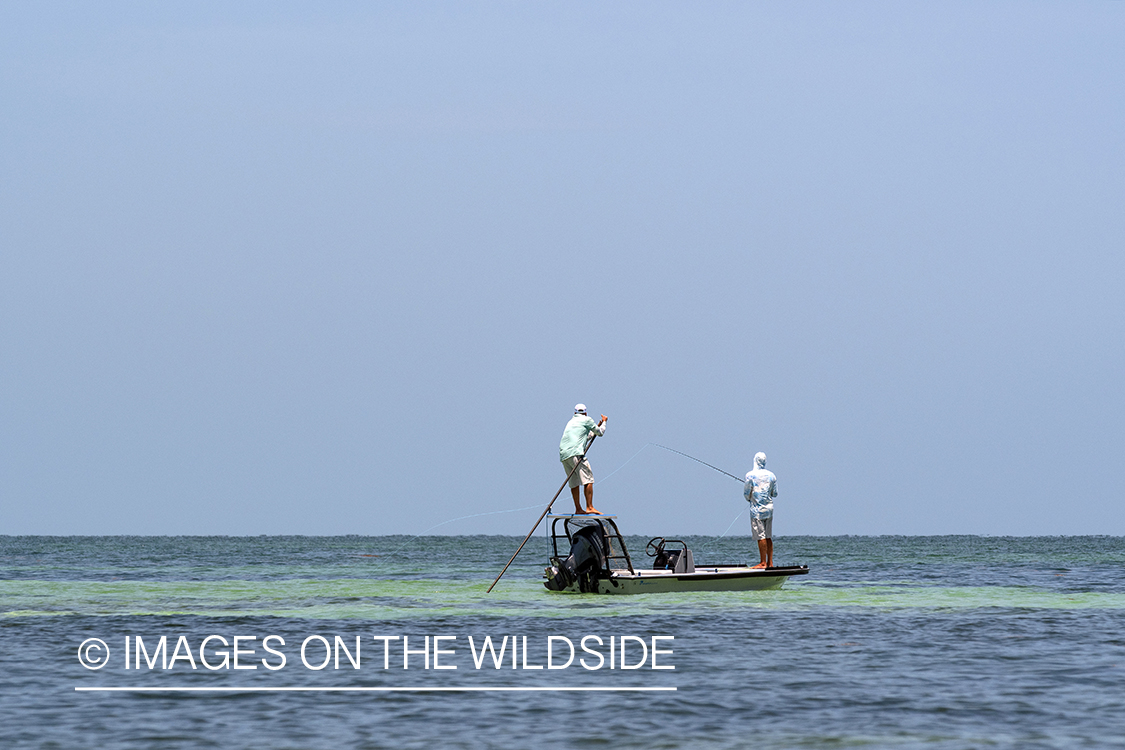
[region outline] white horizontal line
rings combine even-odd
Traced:
[[[74,690],[80,692],[225,692],[240,693],[263,692],[639,692],[676,691],[677,687],[517,687],[511,686],[489,687],[289,687],[75,687]]]

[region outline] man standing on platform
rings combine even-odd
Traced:
[[[573,417],[566,425],[560,443],[560,459],[568,476],[576,514],[601,514],[592,504],[594,481],[590,465],[584,454],[590,434],[600,436],[605,435],[607,417],[603,413],[597,425],[587,414],[585,404],[576,404]],[[586,507],[584,511],[580,502],[580,484],[584,489]]]
[[[777,496],[776,477],[772,472],[765,469],[766,455],[759,451],[754,458],[755,468],[746,474],[744,489],[744,497],[751,505],[751,528],[758,545],[761,562],[752,568],[764,568],[773,567],[772,523],[773,505],[773,498]]]

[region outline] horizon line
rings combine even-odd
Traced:
[[[284,686],[246,687],[128,687],[96,686],[94,687],[74,687],[75,692],[227,692],[231,693],[260,692],[656,692],[677,691],[678,687],[603,687],[599,686],[585,687],[578,686],[538,687],[501,686],[495,687],[424,687],[420,686],[398,687],[306,687]]]
[[[377,534],[357,534],[353,533],[331,534],[260,533],[232,534],[114,533],[96,534],[33,533],[17,534],[5,533],[0,535],[0,539],[36,537],[47,538],[84,538],[88,539],[107,538],[217,538],[240,539],[275,538],[305,538],[316,539],[339,538],[357,538],[410,537],[414,538],[437,537],[457,538],[462,537],[491,537],[521,539],[521,534],[421,534],[399,533]],[[990,538],[1125,538],[1125,533],[1111,534],[1104,533],[1032,534],[961,532],[963,533],[923,534],[891,533],[871,534],[842,533],[838,534],[797,534],[775,535],[775,538],[837,538],[841,537],[866,538],[900,537],[915,538],[971,537]],[[681,536],[723,539],[752,539],[751,535],[732,535],[692,534],[688,533]],[[644,533],[631,533],[624,536],[649,536]]]

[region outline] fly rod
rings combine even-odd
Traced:
[[[746,481],[742,478],[734,475],[699,459],[677,450],[669,448],[660,444],[652,443],[653,445],[688,458],[715,470],[740,482],[740,483]]]
[[[487,590],[486,593],[490,593],[495,586],[518,555],[549,511],[559,496],[581,464],[597,436],[596,434],[591,436],[584,449],[581,459],[577,461],[560,488],[537,520],[536,523],[520,545],[516,551]]]

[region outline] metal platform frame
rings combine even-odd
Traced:
[[[548,534],[551,540],[554,558],[560,557],[558,546],[559,539],[566,539],[566,548],[561,557],[566,557],[573,542],[571,531],[572,521],[576,529],[598,523],[610,542],[610,549],[604,550],[608,571],[623,569],[612,564],[613,560],[623,560],[630,574],[636,573],[623,538],[614,520],[616,516],[589,514],[567,514],[565,515],[548,515]],[[613,539],[619,544],[622,554],[613,554]],[[562,527],[563,532],[559,534],[559,521],[563,521]]]

